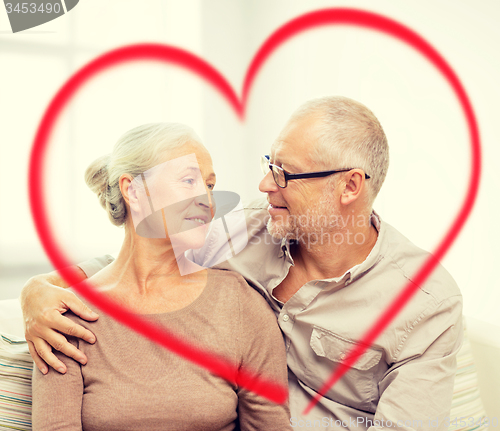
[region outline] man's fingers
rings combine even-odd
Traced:
[[[40,371],[45,375],[48,371],[47,365],[45,363],[37,353],[34,344],[29,340],[27,340],[29,351],[32,358],[35,364]]]
[[[93,311],[80,300],[76,295],[72,294],[67,297],[63,301],[67,308],[71,310],[75,314],[85,320],[90,321],[94,321],[98,319],[98,314]]]
[[[70,319],[58,313],[57,312],[54,316],[52,323],[52,328],[62,333],[78,338],[80,338],[90,343],[94,343],[96,341],[96,337],[93,333],[82,326],[74,322]],[[60,351],[54,344],[47,339],[51,345],[55,348]]]
[[[82,364],[86,364],[87,360],[86,356],[65,338],[61,333],[56,332],[60,330],[56,324],[55,330],[50,329],[45,332],[41,336],[52,348],[65,355],[74,359]],[[62,327],[64,329],[69,332],[77,332],[79,329],[71,329],[68,331],[68,327],[78,327],[85,331],[85,329],[76,324],[69,319],[63,316],[57,316],[63,322]],[[35,344],[39,355],[48,363],[45,357],[40,352],[35,342]],[[64,324],[65,320],[70,324]],[[94,337],[92,333],[90,333],[92,337]]]
[[[40,338],[36,338],[32,343],[36,352],[37,356],[44,362],[59,372],[63,374],[66,372],[66,366],[59,360],[57,358],[52,352],[51,346],[44,340]]]
[[[48,372],[47,364],[62,373],[66,373],[66,365],[52,352],[52,348],[84,364],[88,361],[86,356],[73,345],[67,341],[63,334],[67,334],[75,337],[82,338],[86,341],[91,343],[95,342],[95,336],[88,330],[67,318],[60,315],[70,310],[83,319],[93,321],[97,319],[98,315],[88,308],[75,294],[51,285],[46,276],[38,280],[32,279],[23,289],[22,301],[26,338],[29,342],[29,350],[37,367],[43,372]]]

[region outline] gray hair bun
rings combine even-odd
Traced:
[[[106,211],[111,222],[117,226],[121,226],[125,223],[127,212],[126,206],[120,190],[118,180],[111,184],[109,182],[108,166],[111,159],[111,155],[105,155],[94,161],[87,169],[85,173],[85,182],[92,191],[97,194],[100,204]]]

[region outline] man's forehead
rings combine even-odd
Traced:
[[[282,159],[287,159],[287,149],[286,142],[278,138],[278,139],[275,140],[271,146],[269,154],[271,161],[280,161],[281,163]]]
[[[282,145],[277,144],[277,140],[276,142],[272,144],[269,156],[272,163],[285,166],[289,170],[299,170],[298,166],[301,158],[292,152],[287,150],[286,142],[281,141]]]
[[[321,120],[317,115],[310,115],[299,118],[292,119],[287,123],[276,140],[271,144],[270,155],[271,159],[284,163],[288,163],[292,164],[294,160],[301,160],[308,159],[312,149],[316,146],[319,140]]]

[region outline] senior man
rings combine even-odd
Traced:
[[[400,429],[446,429],[444,418],[449,414],[456,363],[456,354],[461,344],[462,330],[461,320],[462,300],[458,287],[446,271],[439,265],[409,302],[351,368],[325,395],[307,416],[302,412],[346,355],[411,279],[430,254],[420,249],[380,218],[371,208],[386,176],[389,158],[387,141],[381,125],[371,111],[358,102],[342,97],[327,97],[306,102],[292,116],[262,162],[266,174],[258,188],[267,195],[267,203],[260,202],[244,207],[250,241],[240,254],[215,267],[236,270],[265,297],[276,314],[285,339],[289,372],[291,427],[358,429],[396,427]],[[66,285],[55,273],[30,279],[23,291],[22,298],[30,350],[39,368],[46,368],[44,361],[58,369],[65,366],[51,353],[49,343],[69,356],[85,363],[86,358],[52,329],[93,341],[92,333],[67,321],[59,314],[69,309],[84,318],[95,320],[96,316],[71,294],[49,284]],[[193,253],[193,260],[205,266],[218,260],[218,239],[226,236],[212,231],[213,240]],[[112,258],[104,257],[80,265],[88,277],[109,262]]]

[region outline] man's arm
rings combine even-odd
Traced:
[[[380,398],[374,419],[373,430],[389,428],[388,420],[401,429],[411,430],[416,429],[438,431],[447,431],[448,425],[445,420],[450,411],[456,367],[456,356],[461,346],[463,336],[462,317],[462,298],[458,295],[449,298],[437,305],[433,311],[427,313],[407,329],[408,334],[401,346],[396,361],[378,384]],[[426,351],[420,353],[424,345]]]
[[[64,313],[70,310],[83,319],[93,321],[97,319],[98,315],[88,308],[74,293],[63,290],[68,287],[68,283],[55,271],[50,273],[35,276],[28,280],[21,293],[20,300],[23,313],[25,329],[25,337],[28,343],[30,353],[38,369],[45,375],[48,371],[47,364],[61,373],[65,373],[67,369],[66,365],[57,358],[52,352],[52,348],[59,351],[83,364],[87,361],[86,356],[72,344],[67,341],[63,334],[71,335],[85,340],[90,343],[95,342],[95,336],[91,332],[62,315]],[[78,268],[82,280],[88,277],[82,269]]]
[[[86,363],[85,355],[69,343],[62,334],[72,335],[92,343],[94,338],[92,333],[61,315],[69,310],[85,320],[95,320],[99,317],[89,309],[72,292],[65,292],[63,288],[69,287],[56,271],[31,278],[24,287],[21,296],[21,303],[25,324],[25,335],[32,356],[37,367],[44,373],[48,372],[47,364],[62,373],[66,372],[66,367],[52,352],[52,348],[61,352],[84,364]],[[226,216],[226,229],[220,220],[212,228],[203,247],[188,253],[188,258],[203,267],[211,267],[240,252],[248,244],[248,238],[265,226],[265,221],[261,220],[268,213],[262,210],[266,207],[260,200],[252,203],[244,210],[242,205]],[[110,254],[84,262],[78,266],[83,280],[93,275],[113,260]],[[229,246],[228,236],[232,240]]]

